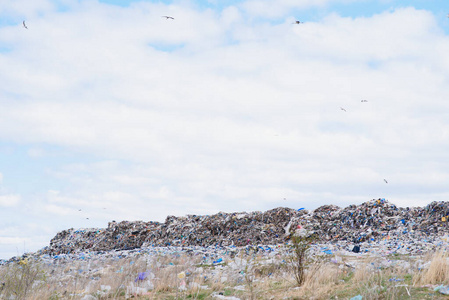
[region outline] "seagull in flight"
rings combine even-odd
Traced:
[[[345,112],[347,112],[345,111],[347,110],[342,107],[340,107],[341,110]]]
[[[25,21],[22,22],[24,23],[22,23],[24,28],[27,29],[28,29],[28,28],[25,23]]]
[[[385,178],[384,181],[385,183],[389,183],[388,182]]]
[[[174,17],[168,16],[163,16],[161,17],[166,18],[166,20],[170,19],[174,20]]]
[[[361,100],[361,102],[368,102],[368,100]]]

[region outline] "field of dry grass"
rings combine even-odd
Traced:
[[[159,255],[138,254],[124,258],[108,257],[72,261],[31,259],[0,266],[0,299],[82,299],[86,300],[101,299],[284,299],[350,299],[358,295],[365,299],[446,299],[446,296],[437,291],[438,287],[449,284],[449,266],[448,253],[439,251],[420,256],[394,255],[379,257],[346,253],[320,256],[308,265],[304,284],[299,288],[284,258],[280,253],[270,257],[252,253],[241,252],[236,255],[223,256],[222,261],[214,263],[204,263],[203,257],[186,253]]]

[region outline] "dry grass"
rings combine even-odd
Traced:
[[[200,256],[178,255],[153,256],[141,255],[130,258],[97,260],[93,259],[68,262],[56,261],[53,264],[29,261],[27,265],[13,264],[6,266],[0,266],[0,282],[7,283],[0,292],[0,299],[5,299],[15,291],[16,295],[24,295],[15,299],[80,299],[86,295],[92,295],[99,299],[128,299],[132,297],[136,299],[212,299],[214,293],[246,299],[347,299],[360,294],[365,299],[431,299],[426,297],[431,294],[434,300],[441,296],[433,291],[433,286],[449,283],[449,268],[447,252],[439,252],[412,259],[406,256],[395,258],[391,260],[385,257],[370,258],[338,257],[324,257],[308,267],[305,275],[304,284],[298,288],[294,276],[278,261],[267,263],[264,258],[253,255],[241,255],[235,258],[225,257],[222,265],[204,263]],[[22,282],[18,274],[40,274],[45,276],[16,285],[11,282]],[[145,280],[136,280],[140,272],[147,272],[148,276]],[[38,272],[23,273],[25,267]],[[434,285],[429,288],[421,288],[427,284]],[[424,266],[419,271],[414,265]],[[238,264],[233,263],[238,258]]]
[[[304,283],[301,289],[299,289],[298,296],[307,296],[311,299],[324,299],[328,298],[333,291],[341,276],[341,270],[337,266],[326,263],[315,263],[309,267],[306,273]]]
[[[357,284],[362,283],[367,281],[371,278],[373,273],[372,266],[373,260],[368,260],[363,263],[358,265],[355,269],[353,273],[353,276],[352,281]]]
[[[416,285],[437,284],[449,284],[449,272],[448,253],[443,251],[438,251],[432,254],[425,260],[430,261],[430,266],[426,269],[420,272],[415,277],[414,282]]]

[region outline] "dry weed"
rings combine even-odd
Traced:
[[[423,270],[417,274],[414,279],[414,285],[439,284],[445,284],[449,283],[449,271],[448,254],[443,251],[437,251],[431,254],[429,261],[430,259],[430,264],[428,268]]]

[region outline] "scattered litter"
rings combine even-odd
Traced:
[[[186,284],[185,280],[181,280],[181,281],[178,288],[179,290],[183,291],[187,290]]]
[[[411,295],[408,289],[408,287],[405,287],[406,290],[408,295],[411,297]]]
[[[392,278],[390,278],[389,281],[400,282],[398,281],[402,281],[405,279],[401,279],[394,277]]]
[[[127,293],[125,294],[130,295],[139,296],[148,295],[148,293],[149,289],[145,287],[135,286],[133,282],[131,282],[129,286],[127,288]]]
[[[213,298],[223,299],[230,300],[239,300],[241,299],[233,296],[226,296],[218,294],[215,291],[212,295]]]
[[[447,295],[449,295],[449,286],[441,286],[437,289],[439,290],[434,290],[437,291],[442,294]]]
[[[135,282],[140,281],[142,281],[146,279],[147,277],[147,272],[141,272],[137,274],[139,275],[138,276],[135,281]]]
[[[220,259],[213,261],[214,264],[217,264],[222,262],[223,261],[222,258],[218,258]]]
[[[111,290],[111,286],[107,285],[101,285],[100,287],[101,291],[108,292]]]

